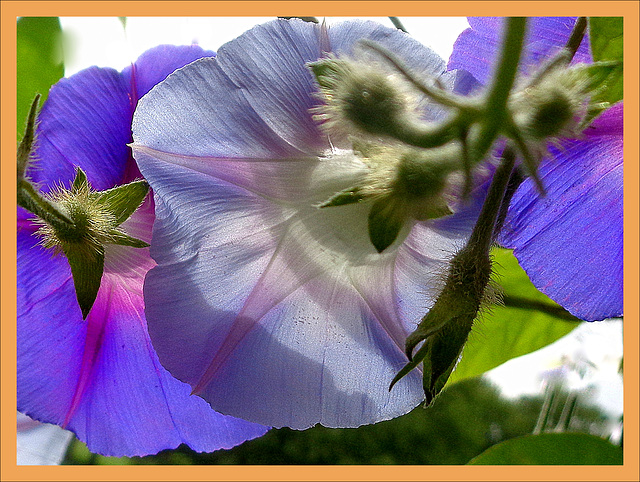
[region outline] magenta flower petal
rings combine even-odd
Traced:
[[[83,320],[77,303],[69,266],[66,259],[40,247],[31,217],[22,212],[18,222],[18,409],[36,419],[63,426],[73,431],[95,453],[120,456],[146,455],[184,443],[197,451],[210,451],[230,447],[265,433],[268,428],[215,413],[203,399],[190,395],[191,388],[173,377],[161,366],[147,333],[142,288],[145,274],[154,264],[147,248],[137,249],[108,245],[105,257],[105,270],[98,297],[87,319]],[[105,189],[139,176],[127,145],[131,139],[132,94],[122,75],[109,69],[92,68],[62,81],[53,88],[39,118],[38,169],[33,169],[34,177],[47,188],[58,182],[68,186],[73,178],[75,166],[84,168],[93,187]],[[138,85],[138,92],[146,89],[152,80],[162,80],[171,70],[207,53],[196,47],[163,47],[144,56],[135,65],[137,76],[132,80],[143,79],[147,87]],[[132,236],[150,242],[155,204],[149,199],[121,226]]]
[[[380,255],[369,240],[367,225],[369,207],[366,203],[322,209],[316,207],[335,193],[352,186],[366,174],[366,165],[349,151],[336,149],[308,111],[319,102],[317,88],[306,64],[330,52],[339,55],[354,53],[356,41],[368,37],[392,49],[418,72],[440,77],[446,66],[441,59],[403,33],[371,22],[348,22],[329,28],[299,21],[277,20],[257,27],[221,48],[215,60],[202,59],[172,74],[141,100],[133,121],[134,157],[155,192],[156,216],[151,254],[158,265],[147,274],[144,290],[151,339],[163,364],[220,412],[261,423],[303,429],[318,423],[333,427],[353,427],[398,416],[414,408],[424,398],[419,372],[411,373],[389,392],[388,386],[406,360],[403,342],[433,300],[427,293],[440,277],[449,257],[468,235],[467,222],[406,224],[397,243]],[[471,87],[469,78],[452,73],[442,76],[444,84]],[[474,203],[455,215],[470,220],[478,210]],[[443,112],[429,109],[423,98],[424,117],[438,118]],[[422,265],[412,270],[412,258]]]
[[[585,131],[585,139],[566,143],[561,150],[554,151],[554,159],[543,164],[539,173],[547,191],[546,197],[540,197],[531,181],[527,180],[516,193],[501,238],[503,245],[514,249],[514,253],[534,284],[543,292],[581,319],[592,321],[622,315],[623,299],[623,158],[622,120],[623,107],[621,103],[605,112]]]

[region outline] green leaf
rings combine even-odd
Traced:
[[[387,196],[373,203],[368,219],[368,229],[370,240],[378,252],[381,253],[394,242],[398,235],[404,224],[404,218],[395,214],[394,205]]]
[[[50,87],[60,79],[64,74],[62,55],[62,37],[60,23],[58,17],[22,17],[17,20],[17,132],[22,133],[32,101],[36,93],[41,93],[41,102],[45,101]]]
[[[592,55],[594,62],[607,61],[616,61],[620,63],[608,77],[606,87],[599,92],[592,101],[593,103],[606,102],[613,104],[623,99],[623,17],[589,17],[589,23],[590,39]]]
[[[150,246],[149,243],[133,237],[123,232],[116,229],[114,229],[109,232],[110,244],[113,244],[137,248],[142,248]]]
[[[579,320],[573,317],[562,308],[536,289],[529,280],[527,275],[519,266],[511,251],[504,249],[495,249],[493,253],[494,261],[494,269],[505,296],[505,306],[494,305],[477,319],[463,351],[461,360],[450,378],[450,383],[477,376],[509,360],[532,352],[552,343],[570,332],[579,325]]]
[[[116,227],[127,219],[136,211],[143,201],[149,190],[149,184],[145,181],[142,180],[138,181],[134,181],[128,184],[121,185],[108,190],[97,193],[97,201],[108,208],[109,212],[113,213],[116,220]]]
[[[365,197],[361,192],[360,188],[356,186],[357,187],[348,188],[337,193],[332,196],[326,201],[320,205],[320,208],[340,206],[349,204],[356,203],[363,201]]]
[[[74,249],[74,246],[63,247],[64,253],[68,260],[71,268],[77,300],[79,304],[84,320],[86,318],[95,301],[99,289],[104,268],[104,249],[100,246],[90,253],[85,249]]]
[[[579,433],[546,433],[538,435],[529,435],[508,440],[493,446],[470,461],[468,465],[623,465],[623,452],[622,448],[596,436]]]

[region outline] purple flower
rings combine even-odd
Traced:
[[[82,320],[67,259],[41,247],[32,214],[19,208],[17,242],[18,410],[40,421],[60,425],[74,432],[92,452],[118,456],[146,455],[184,443],[197,451],[211,451],[232,446],[265,433],[266,428],[215,413],[201,398],[190,396],[190,387],[172,377],[161,365],[151,345],[147,331],[142,293],[143,277],[154,264],[147,250],[107,245],[104,273],[96,301],[86,320]],[[35,166],[29,173],[45,192],[57,185],[70,186],[77,166],[82,167],[94,189],[103,190],[141,177],[127,145],[131,140],[131,120],[137,100],[174,70],[202,57],[214,55],[196,46],[186,47],[161,46],[146,52],[129,68],[120,73],[112,69],[94,67],[57,82],[40,112]],[[152,200],[148,199],[122,226],[131,236],[150,242],[154,217]]]
[[[358,39],[370,39],[393,51],[420,75],[439,76],[443,84],[463,89],[467,80],[446,71],[444,61],[406,34],[371,22],[350,21],[329,28],[299,21],[278,20],[257,27],[222,47],[215,59],[203,59],[174,74],[141,101],[134,118],[134,156],[155,193],[156,215],[151,253],[158,265],[147,274],[144,290],[151,338],[164,366],[221,412],[265,424],[303,429],[318,423],[332,427],[353,427],[402,415],[417,406],[424,398],[419,371],[412,372],[388,392],[389,383],[406,362],[404,340],[432,304],[450,256],[464,244],[478,210],[477,203],[441,220],[407,221],[393,244],[379,254],[366,233],[370,202],[318,208],[323,202],[361,179],[368,167],[355,155],[347,136],[330,138],[311,115],[322,101],[308,64],[330,53],[344,59],[352,55]],[[444,112],[418,97],[423,118],[441,118]]]
[[[623,312],[623,106],[621,102],[600,115],[579,139],[564,141],[560,147],[550,147],[550,155],[541,164],[539,173],[546,190],[546,196],[541,197],[530,179],[526,180],[515,193],[500,241],[505,247],[512,248],[516,257],[536,287],[576,316],[589,321],[621,316]],[[457,38],[449,64],[449,69],[465,69],[482,83],[487,83],[498,49],[501,36],[502,20],[497,18],[469,18],[470,27]],[[530,74],[536,66],[562,48],[568,40],[576,18],[531,18],[521,69]],[[588,38],[586,36],[574,58],[574,62],[591,62]]]

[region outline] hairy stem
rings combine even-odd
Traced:
[[[524,17],[512,17],[507,19],[505,35],[503,41],[500,59],[487,95],[484,107],[485,113],[480,131],[471,148],[473,164],[480,162],[485,156],[493,144],[504,124],[504,120],[507,116],[507,102],[517,73],[522,50],[527,21]]]

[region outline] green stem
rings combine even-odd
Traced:
[[[494,240],[494,230],[496,225],[496,221],[500,212],[507,186],[511,177],[515,162],[515,153],[509,144],[504,150],[502,156],[503,160],[496,170],[493,177],[491,184],[480,213],[468,242],[467,246],[476,256],[488,256],[490,247]]]
[[[400,73],[420,91],[438,103],[446,107],[454,108],[465,111],[469,121],[473,119],[482,113],[481,108],[475,99],[464,96],[461,96],[447,91],[438,85],[436,79],[429,77],[434,86],[427,85],[415,74],[394,54],[390,50],[371,40],[361,40],[360,44],[375,51]]]
[[[399,17],[388,17],[396,28],[406,33],[408,33],[408,32],[401,22],[398,18]]]
[[[494,229],[493,238],[497,239],[501,232],[506,219],[512,198],[519,186],[525,179],[525,177],[520,166],[516,166],[513,170],[510,177],[498,215]]]
[[[507,102],[517,73],[523,45],[527,19],[522,17],[511,17],[507,19],[505,36],[503,41],[500,59],[487,95],[484,107],[484,117],[479,134],[472,147],[472,162],[476,164],[482,160],[492,146],[503,125],[507,112]]]
[[[30,182],[24,179],[18,179],[17,188],[17,204],[27,210],[36,215],[55,228],[58,227],[67,229],[75,223],[63,213],[53,204],[44,198],[33,186]]]
[[[583,39],[586,32],[587,24],[587,17],[579,17],[575,24],[570,37],[565,47],[568,52],[569,52],[570,56],[568,61],[570,62],[573,58],[579,47]]]
[[[502,300],[505,307],[529,310],[534,310],[552,315],[553,316],[567,321],[580,322],[582,321],[572,315],[562,307],[541,301],[536,301],[521,297],[510,295],[505,295]]]

